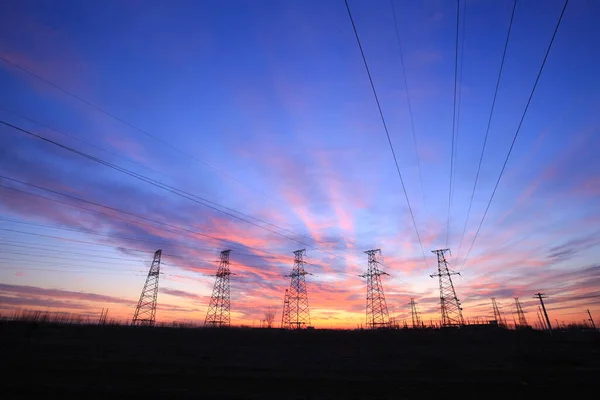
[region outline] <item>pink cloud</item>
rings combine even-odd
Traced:
[[[125,155],[129,158],[133,159],[140,163],[145,163],[148,159],[143,145],[136,141],[128,137],[123,134],[113,133],[109,133],[107,132],[105,136],[106,142],[120,153]]]

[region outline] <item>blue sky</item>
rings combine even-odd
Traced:
[[[352,327],[363,322],[365,284],[358,276],[366,267],[365,249],[380,248],[390,277],[383,280],[391,312],[400,319],[409,315],[408,301],[414,296],[425,314],[437,319],[437,282],[428,276],[437,269],[431,249],[450,247],[452,268],[464,272],[455,283],[468,317],[488,317],[491,313],[490,297],[496,297],[507,313],[512,313],[512,297],[521,297],[534,313],[533,292],[547,292],[554,318],[579,322],[586,307],[598,313],[600,188],[598,81],[600,29],[593,19],[600,9],[596,2],[570,1],[496,194],[468,261],[463,262],[504,162],[564,3],[518,1],[481,171],[464,240],[460,245],[514,2],[460,1],[461,15],[456,142],[450,227],[446,244],[453,114],[456,1],[394,2],[406,76],[405,84],[390,1],[348,1],[385,116],[426,256],[424,260],[344,1],[102,2],[8,1],[0,5],[0,119],[6,122],[186,192],[182,197],[5,126],[0,127],[2,182],[0,248],[1,307],[6,313],[15,308],[70,310],[94,315],[108,305],[119,318],[130,318],[154,249],[161,247],[165,253],[158,320],[204,320],[219,251],[232,247],[232,268],[241,274],[232,284],[232,323],[252,324],[269,307],[280,308],[294,250],[305,247],[315,275],[308,280],[312,314],[317,326]],[[28,194],[24,191],[104,213],[100,214]],[[85,203],[56,193],[65,193],[97,204]],[[407,92],[412,106],[413,135]],[[129,212],[119,213],[96,204]]]

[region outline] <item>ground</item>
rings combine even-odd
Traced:
[[[1,342],[1,373],[4,379],[2,398],[66,397],[105,398],[109,396],[218,399],[340,399],[425,398],[444,396],[455,398],[522,398],[543,395],[597,393],[600,368],[600,333],[588,331],[556,332],[552,335],[538,331],[462,330],[333,331],[329,330],[287,331],[276,329],[209,329],[43,324],[16,322],[0,322]]]

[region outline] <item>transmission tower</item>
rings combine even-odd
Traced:
[[[525,314],[523,310],[520,302],[518,298],[515,298],[515,302],[518,318],[518,327],[523,328],[528,327],[529,325],[525,317]]]
[[[153,326],[155,322],[156,307],[160,272],[160,266],[162,250],[159,249],[155,252],[153,260],[137,306],[133,317],[132,324],[137,325]]]
[[[230,326],[230,277],[232,274],[229,268],[229,258],[231,250],[225,250],[220,253],[220,261],[212,294],[205,320],[205,325],[222,327],[226,327]]]
[[[305,271],[304,266],[304,261],[305,249],[294,251],[295,258],[293,270],[287,277],[291,278],[290,286],[288,294],[288,315],[289,321],[284,328],[291,329],[301,329],[310,326],[310,316],[305,276],[311,274]]]
[[[451,271],[448,268],[448,264],[445,257],[445,252],[449,251],[449,249],[438,249],[431,252],[437,254],[438,268],[438,272],[429,276],[431,277],[439,277],[440,301],[442,322],[442,326],[446,327],[451,326],[460,326],[464,325],[464,320],[462,314],[462,310],[459,299],[457,298],[454,286],[451,277],[453,275],[460,275],[460,273]]]
[[[368,256],[368,268],[366,273],[359,276],[367,279],[366,314],[366,325],[371,329],[389,327],[389,316],[385,299],[383,288],[381,281],[381,275],[390,275],[379,270],[378,266],[377,255],[381,253],[380,249],[364,251]]]
[[[422,327],[422,323],[419,316],[417,308],[417,304],[414,300],[414,298],[411,298],[410,304],[411,308],[412,320],[412,325],[413,329],[416,328],[420,328]]]
[[[495,298],[491,298],[493,307],[494,317],[500,327],[506,328],[506,322],[502,315],[496,302]]]
[[[284,298],[282,316],[281,328],[289,328],[290,322],[290,316],[289,297],[289,293],[287,288],[285,291]]]

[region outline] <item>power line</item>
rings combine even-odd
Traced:
[[[77,255],[93,257],[101,257],[101,260],[115,260],[139,262],[145,262],[149,260],[134,259],[118,257],[100,256],[97,254],[82,253],[74,251],[70,251],[58,249],[48,249],[32,246],[20,245],[16,245],[4,243],[0,243],[0,246],[8,246],[34,250],[42,253],[27,253],[3,250],[1,254],[8,254],[45,257],[49,254],[51,255],[56,253],[72,255]],[[193,261],[211,264],[218,262],[218,260],[210,260],[206,259],[190,258],[179,256],[168,256],[168,258],[177,258],[192,262]],[[230,265],[235,265],[256,268],[261,268],[258,266],[248,265],[244,263],[230,263]],[[85,262],[91,262],[94,260],[85,260]],[[106,264],[103,262],[98,260],[98,263]],[[161,264],[168,265],[172,264],[165,264],[161,262]],[[44,252],[52,252],[50,253],[43,253]]]
[[[169,224],[136,214],[110,207],[60,192],[55,191],[8,177],[4,177],[5,179],[46,191],[80,201],[89,203],[99,207],[101,207],[150,221],[161,225],[165,225],[177,229],[187,231],[194,234],[211,238],[215,240],[223,241],[237,246],[238,243],[229,241],[184,228]],[[96,213],[110,217],[125,220],[125,221],[139,225],[147,225],[137,221],[132,221],[124,218],[79,206],[43,196],[23,191],[19,189],[11,187],[6,187],[10,189],[23,192],[33,196],[39,197],[47,200],[60,203],[85,210],[91,212]],[[90,158],[101,163],[111,164],[92,156],[88,155],[82,152],[69,148],[70,150],[79,154],[83,154],[86,158]],[[54,144],[55,142],[17,127],[16,129],[40,138]],[[247,246],[245,247],[261,252],[275,256],[279,256],[277,254],[264,250]],[[320,249],[316,249],[320,251],[334,256],[348,261],[345,257],[336,255]],[[135,240],[134,238],[130,238],[116,237],[116,238],[128,240]],[[83,231],[83,233],[92,234],[98,234],[96,233],[87,231]],[[58,143],[59,147],[67,148],[69,147]],[[351,275],[340,271],[334,271],[337,273]],[[138,175],[138,174],[128,171],[133,176]],[[192,246],[184,246],[194,249],[197,249]],[[111,235],[102,234],[105,236],[111,237]],[[119,171],[121,167],[115,166]],[[256,255],[244,253],[255,257]],[[74,231],[72,229],[62,228],[68,230]],[[161,229],[161,228],[153,226],[151,227]],[[165,231],[172,233],[172,231],[166,230]],[[51,227],[52,228],[61,229],[61,228]],[[349,263],[349,265],[357,265]],[[4,123],[1,120],[0,123]],[[180,193],[175,193],[180,195]],[[240,252],[235,253],[240,254]],[[183,197],[190,198],[185,196]]]
[[[394,0],[390,0],[393,15],[395,31],[399,50],[401,68],[405,87],[406,91],[406,95],[411,127],[413,139],[417,161],[418,171],[421,188],[423,199],[425,205],[425,197],[420,158],[418,150],[415,128],[409,89],[407,79],[402,47],[398,26],[397,18],[395,9]]]
[[[101,260],[115,260],[139,262],[145,262],[148,260],[133,259],[118,257],[109,257],[96,254],[82,253],[74,251],[65,250],[64,248],[52,249],[26,245],[18,245],[2,242],[0,246],[15,247],[38,251],[38,253],[26,253],[2,249],[1,254],[7,254],[46,258],[60,259],[79,262],[84,262],[89,263],[106,265],[107,263]],[[56,257],[56,253],[68,255],[95,257],[100,257],[101,259],[97,261],[91,260],[75,260],[71,258]],[[217,260],[197,259],[170,255],[169,258],[179,258],[191,262],[203,262],[209,264],[217,263]],[[36,263],[39,261],[30,260],[19,258],[14,261]],[[258,266],[253,266],[242,263],[231,263],[232,265],[236,265],[257,268],[261,268]],[[163,263],[163,265],[176,266],[181,268],[180,264],[174,265]],[[115,268],[119,271],[125,271],[123,268]],[[172,274],[161,273],[161,274],[171,276]],[[131,270],[135,272],[143,272],[145,271]],[[89,268],[100,268],[102,267],[91,267]],[[103,268],[113,270],[114,268]],[[56,265],[56,263],[51,263],[51,265]],[[110,264],[114,266],[119,264]],[[184,270],[189,270],[188,268],[184,268]],[[146,250],[144,253],[148,253]],[[197,272],[195,269],[193,272]]]
[[[425,263],[428,266],[427,258],[426,258],[423,246],[409,199],[396,156],[388,129],[374,84],[359,37],[351,11],[347,0],[344,0],[353,29],[361,55],[364,64],[379,113],[388,141],[392,154],[396,168],[401,184],[407,203],[411,217],[419,243]]]
[[[107,236],[127,240],[137,240],[134,238],[128,238],[117,236],[92,232],[85,230],[81,230],[54,226],[8,219],[0,217],[0,220],[16,223],[26,224],[36,226],[55,229],[78,232],[95,235]],[[212,260],[193,258],[175,255],[165,254],[167,257],[184,260],[190,262],[198,261],[202,262],[211,263],[216,262],[216,260]],[[52,237],[53,236],[42,235],[26,232],[10,230],[11,229],[2,229],[0,230],[10,231],[48,237]],[[244,263],[230,263],[233,265],[238,265],[256,268],[261,268],[258,266],[248,265]],[[335,273],[344,275],[353,276],[352,274],[340,271],[334,271]],[[252,256],[258,256],[253,254],[237,252],[234,254]],[[189,247],[196,251],[197,248],[189,246],[181,246],[185,247]],[[53,237],[57,239],[65,239],[67,238]],[[156,244],[161,244],[160,242],[152,241]],[[282,263],[282,260],[277,260],[277,263]],[[85,242],[83,243],[96,244],[92,242]],[[47,198],[41,197],[50,200],[55,200],[53,199]],[[147,253],[147,249],[142,251]],[[260,256],[261,258],[265,258],[265,256]],[[214,249],[210,249],[208,250],[214,251]],[[119,246],[116,248],[123,248]],[[87,254],[90,256],[95,256],[93,255]],[[113,247],[112,245],[107,247]],[[47,248],[42,250],[48,250]],[[134,251],[140,251],[139,249]],[[283,261],[289,261],[288,259]]]
[[[0,228],[0,230],[14,233],[32,235],[37,237],[41,237],[54,239],[77,243],[89,244],[91,245],[115,248],[123,248],[127,250],[133,251],[148,252],[148,250],[141,250],[126,248],[120,246],[103,244],[75,239],[42,234],[11,229]],[[165,246],[171,245],[173,246],[195,248],[191,246],[154,241],[148,241],[143,239],[129,238],[105,234],[100,234],[92,232],[83,232],[87,234],[106,236],[123,240],[128,240],[148,242]],[[64,230],[71,230],[66,228],[47,225],[35,224],[36,226],[40,226],[48,228]],[[10,222],[25,224],[32,224],[22,221],[10,220],[4,219]]]
[[[178,179],[169,176],[143,164],[113,152],[102,147],[87,141],[76,136],[55,128],[43,123],[6,108],[0,107],[3,110],[24,119],[55,132],[63,135],[100,150],[106,153],[143,168],[151,171],[159,175],[176,180]],[[208,199],[197,196],[200,199],[209,203],[230,211],[237,213],[282,230],[305,238],[311,240],[316,243],[323,245],[323,243],[311,237],[271,223],[222,205]]]
[[[32,119],[28,117],[3,107],[0,107],[3,110],[13,114],[36,124],[76,140],[80,142],[96,148],[111,155],[122,159],[133,164],[149,170],[165,177],[169,177],[169,176],[142,164],[134,160],[129,159],[111,151],[105,149],[100,146],[93,144],[78,137],[52,127],[48,125]],[[301,236],[318,243],[320,242],[315,239],[303,234],[295,232],[268,222],[219,204],[208,199],[196,196],[202,200],[228,210],[262,222],[266,224],[288,232],[296,235]]]
[[[493,191],[486,208],[475,235],[472,241],[467,254],[463,263],[465,265],[475,242],[478,236],[493,199],[504,172],[524,120],[543,70],[563,17],[568,4],[569,0],[565,0],[565,2],[548,47],[541,65],[531,92],[522,115],[508,152]]]
[[[4,220],[10,222],[61,230],[80,232],[88,234],[104,236],[126,240],[135,240],[153,243],[159,245],[170,245],[182,247],[188,247],[196,250],[197,248],[190,246],[174,244],[156,241],[148,241],[143,239],[129,238],[111,235],[85,231],[79,231],[74,229],[34,223],[14,220],[0,217],[0,220]],[[142,250],[91,242],[74,239],[36,233],[4,228],[0,228],[0,230],[16,233],[31,235],[38,237],[42,237],[73,242],[113,248],[114,247],[131,251],[135,251],[147,253],[149,250]],[[212,260],[193,258],[169,254],[164,255],[170,258],[181,259],[190,262],[200,262],[213,263],[218,260]],[[230,263],[233,265],[245,266],[251,268],[262,268],[262,266],[250,265],[243,263]],[[354,274],[334,270],[333,273],[355,278]],[[258,256],[254,254],[235,252],[239,255]],[[399,280],[400,283],[409,284],[403,280]],[[308,262],[304,264],[317,265]],[[31,242],[19,242],[28,244]],[[263,255],[259,257],[265,258]],[[382,262],[381,265],[385,266]],[[162,265],[168,265],[164,263]]]
[[[46,254],[39,254],[18,252],[4,251],[2,253],[4,254],[20,256],[39,257],[46,259],[52,259],[68,261],[72,261],[78,264],[82,263],[88,260],[82,260],[70,257],[64,257],[58,256],[51,254],[50,255]],[[95,268],[110,270],[117,270],[121,271],[121,268],[92,267]],[[140,262],[143,260],[124,259],[120,259],[122,260]],[[19,261],[27,261],[36,262],[36,260],[23,260],[22,258],[18,258]],[[107,264],[106,262],[98,261],[94,263],[105,265]]]
[[[128,158],[90,142],[83,139],[75,135],[70,134],[66,132],[55,128],[14,111],[4,107],[0,106],[0,110],[7,112],[35,124],[70,138],[79,142],[95,148],[106,153],[110,155],[121,159],[125,161],[143,168],[151,171],[158,174],[166,176],[158,171],[150,167],[136,161]]]
[[[129,222],[144,226],[148,226],[167,231],[165,232],[173,233],[173,232],[162,228],[125,219],[119,217],[89,209],[55,199],[31,193],[14,188],[0,185],[0,187],[4,187],[47,200],[51,201],[55,201],[59,203],[78,208],[91,212],[96,213],[110,217],[122,219]],[[91,203],[101,207],[110,208],[97,203],[94,203],[74,196],[44,188],[39,186],[30,184],[11,178],[7,178],[7,179],[40,189],[45,190],[81,201]],[[213,261],[202,259],[196,259],[187,257],[165,254],[164,256],[192,261],[212,262]],[[58,227],[43,225],[43,226],[57,229],[61,229],[86,233],[91,233],[88,231],[84,231]],[[258,256],[254,254],[240,252],[236,251],[234,254],[250,256]],[[193,247],[193,250],[204,250],[214,252],[216,249],[209,249]],[[111,208],[112,210],[131,215],[135,215],[115,208]],[[247,247],[257,251],[263,251],[263,250],[251,247]],[[12,222],[23,223],[19,221],[4,219]],[[157,223],[161,222],[152,219],[145,218]],[[191,230],[192,233],[202,235],[202,234]],[[234,265],[246,265],[244,264],[230,263]],[[259,256],[262,258],[269,258],[266,256]],[[287,261],[287,257],[280,257]],[[181,229],[186,229],[174,226],[172,226]],[[267,253],[275,255],[274,253],[268,252]],[[147,249],[142,251],[147,253]],[[232,244],[236,244],[235,242],[231,242]],[[281,260],[277,260],[277,262],[281,262]],[[2,175],[0,178],[4,178]]]
[[[7,246],[16,247],[33,250],[37,251],[56,252],[63,254],[79,255],[91,257],[101,257],[102,260],[110,260],[133,261],[138,262],[139,260],[127,258],[106,256],[99,256],[96,254],[83,253],[77,252],[60,250],[44,249],[32,247],[0,243],[0,246]],[[30,255],[33,256],[44,256],[44,254],[34,253],[26,253],[3,250],[2,253],[5,254]]]
[[[162,245],[169,245],[181,247],[187,247],[192,249],[196,249],[194,247],[185,245],[155,241],[151,241],[143,239],[131,238],[106,234],[82,230],[35,223],[15,220],[0,217],[0,221],[4,221],[35,226],[46,228],[75,232],[108,237],[115,238],[122,240],[131,240],[140,241]],[[12,232],[59,239],[65,239],[70,240],[70,239],[28,232],[4,228],[0,228],[0,230]],[[182,256],[168,255],[168,257],[186,259],[192,261],[204,261],[211,262],[213,261],[194,258],[187,258]],[[118,248],[119,246],[113,246]]]
[[[61,249],[52,249],[23,245],[16,245],[8,243],[0,243],[0,246],[16,247],[38,251],[38,253],[25,253],[17,251],[5,250],[3,248],[0,254],[7,254],[34,257],[58,259],[63,260],[74,261],[78,263],[85,262],[85,263],[100,264],[104,265],[108,264],[117,266],[121,264],[111,264],[111,262],[106,262],[103,260],[116,260],[138,262],[146,262],[147,260],[123,258],[121,257],[111,257],[95,254],[83,253]],[[67,255],[95,257],[99,257],[99,260],[88,259],[84,260],[76,259],[65,257],[60,257],[60,254]],[[182,258],[189,261],[203,262],[209,264],[213,264],[217,260],[195,259],[190,259],[182,257],[172,256],[168,258]],[[138,270],[127,270],[120,268],[106,268],[90,266],[88,268],[98,268],[111,270],[124,271],[145,272]],[[30,260],[19,258],[17,259],[8,259],[20,262],[37,263],[40,261],[34,260]],[[246,264],[232,263],[235,265],[247,266]],[[165,264],[164,265],[176,266],[181,268],[180,264],[177,265]],[[164,275],[175,276],[172,274],[160,273]],[[53,261],[50,265],[57,265]],[[184,270],[189,270],[189,268],[184,268]],[[58,257],[55,253],[59,253]],[[144,253],[148,253],[146,250]],[[195,269],[193,272],[197,272]]]
[[[36,248],[42,250],[51,250],[58,251],[65,250],[63,251],[73,250],[73,248],[64,246],[41,243],[36,242],[33,246],[31,242],[23,241],[2,239],[2,245],[9,245],[17,247],[27,247]],[[130,252],[135,252],[148,253],[148,250],[141,250],[112,245],[105,245],[92,242],[84,242],[86,243],[98,245],[112,248],[116,247],[121,250],[126,250]],[[89,251],[93,251],[102,254],[113,254],[116,252],[102,249],[84,248],[84,250]]]
[[[467,215],[463,229],[457,254],[459,254],[461,250],[472,207],[475,192],[480,174],[483,159],[489,134],[493,114],[495,106],[505,60],[514,18],[517,0],[514,0],[511,16],[501,62],[494,92],[493,99],[489,116],[482,149],[479,161],[476,175],[469,204]]]
[[[212,205],[213,204],[219,207],[230,210],[239,214],[244,215],[267,224],[275,226],[279,229],[286,230],[286,229],[259,219],[220,205],[219,204],[153,179],[106,161],[99,158],[65,145],[9,123],[0,119],[0,123],[21,132],[79,155],[83,157],[111,168],[142,181],[169,192],[197,203],[224,214],[285,238],[334,257],[343,259],[348,261],[345,257],[337,255],[281,233],[238,216],[227,211],[222,210]]]
[[[118,209],[113,207],[107,206],[81,198],[64,193],[56,191],[36,185],[31,184],[12,178],[0,175],[1,178],[13,181],[22,184],[69,198],[113,211],[132,216],[152,222],[156,224],[162,225],[212,239],[231,245],[239,246],[239,243],[206,234],[163,222],[137,214]],[[136,221],[105,213],[62,201],[37,194],[28,192],[15,188],[3,185],[0,186],[3,187],[47,200],[77,208],[90,212],[125,221],[137,225],[146,226],[164,231],[170,233],[177,233],[170,230]],[[244,246],[250,249],[268,254],[276,255],[276,254],[260,249],[248,246]],[[196,239],[196,237],[184,235],[191,238]]]
[[[146,249],[140,249],[111,244],[106,244],[61,237],[45,235],[39,235],[45,237],[60,240],[70,241],[84,244],[111,248],[115,250],[134,252],[139,252],[147,254],[150,251]],[[73,248],[47,244],[35,243],[36,246],[42,246],[57,249],[68,250]],[[2,244],[7,244],[11,243],[28,245],[32,242],[2,239]],[[163,253],[163,257],[175,258],[179,258],[193,261],[198,259],[186,257],[178,255]],[[194,250],[204,251],[213,253],[217,252],[215,248],[209,248],[193,247]],[[266,258],[270,258],[266,256],[261,256],[254,254],[235,251],[235,254],[240,255]],[[97,249],[86,249],[84,250],[98,252],[106,254],[113,254],[114,252]],[[56,229],[61,229],[58,227],[53,227]],[[28,232],[19,232],[23,234]]]
[[[32,136],[36,138],[64,149],[75,153],[83,157],[96,162],[157,187],[169,192],[180,196],[232,217],[248,223],[283,237],[297,242],[304,245],[310,246],[308,244],[252,222],[231,213],[206,203],[210,203],[223,208],[228,209],[219,204],[163,183],[154,179],[150,178],[114,164],[68,146],[62,144],[34,133],[30,131],[16,126],[0,119],[0,123],[21,132]],[[240,214],[244,215],[246,214],[229,209]],[[268,223],[266,222],[261,220],[261,222]]]
[[[150,240],[135,238],[125,237],[89,231],[77,230],[69,228],[59,227],[28,222],[7,219],[5,218],[0,218],[2,220],[10,222],[30,225],[47,228],[83,233],[90,235],[100,236],[114,238],[121,240],[127,240],[143,242],[149,243],[160,244],[168,246],[183,247],[194,249],[194,247],[192,246],[180,244],[164,242]],[[9,232],[26,234],[45,237],[56,237],[54,236],[44,235],[31,232],[27,232],[4,228],[0,228],[0,230]],[[71,241],[71,239],[65,238],[60,238],[67,240]]]
[[[38,237],[42,237],[71,242],[80,243],[126,250],[148,253],[148,250],[143,250],[135,249],[114,245],[109,245],[93,242],[79,240],[75,239],[56,236],[3,228],[0,228],[0,230],[14,233],[32,235]],[[81,233],[83,233],[95,235],[106,236],[123,240],[134,240],[148,242],[164,246],[187,247],[196,250],[199,249],[191,246],[155,241],[148,241],[143,239],[129,238],[105,234],[100,234],[86,231]],[[68,228],[52,226],[8,219],[4,218],[0,218],[0,220],[16,223],[32,225],[41,227],[62,230],[73,231],[72,229]],[[166,257],[173,258],[184,259],[190,261],[197,261],[214,262],[214,261],[202,259],[192,258],[169,254],[165,254]],[[265,258],[266,257],[253,254],[236,252],[235,254]],[[31,242],[18,242],[28,244]],[[215,249],[208,249],[212,252]],[[47,247],[51,245],[43,245]]]
[[[244,186],[261,194],[266,197],[276,200],[271,196],[251,186],[229,174],[183,150],[137,126],[110,112],[96,105],[76,94],[61,87],[55,83],[37,74],[22,66],[15,63],[0,55],[0,59],[12,66],[24,72],[49,85],[69,96],[106,115],[143,134],[181,154],[182,154],[203,165],[231,179]]]
[[[76,263],[76,266],[72,266],[66,265],[65,267],[69,268],[80,267],[101,269],[119,271],[142,272],[137,270],[129,270],[116,267],[122,264],[110,264],[112,263],[93,260],[84,260],[52,255],[36,254],[31,254],[15,252],[5,252],[6,254],[16,256],[26,256],[43,258],[40,260],[25,259],[22,257],[9,257],[1,256],[0,260],[5,260],[15,262],[36,263],[43,263],[54,266],[63,265],[55,261],[45,260],[46,258],[67,261],[72,261]],[[110,267],[106,267],[107,263],[109,265],[115,266],[115,268]],[[138,263],[144,260],[136,260]],[[93,265],[84,265],[87,263]],[[103,266],[96,266],[99,264]]]
[[[459,157],[458,149],[459,145],[459,138],[460,130],[461,112],[462,100],[463,74],[465,46],[466,28],[466,20],[467,0],[463,1],[462,18],[462,30],[460,50],[460,57],[458,79],[459,84],[457,89],[458,93],[457,97],[458,99],[457,105],[456,124],[456,134],[455,159],[456,161]],[[454,192],[453,190],[452,196]]]
[[[460,9],[460,0],[457,0],[456,21],[455,50],[454,77],[454,86],[453,109],[452,132],[451,154],[450,165],[450,178],[448,202],[447,228],[446,231],[446,246],[447,248],[450,234],[450,220],[452,200],[453,184],[454,171],[455,149],[456,123],[457,86],[458,56],[459,43]]]
[[[15,270],[34,271],[38,271],[58,273],[68,273],[79,274],[84,273],[104,275],[119,276],[142,276],[144,275],[128,274],[124,274],[108,272],[93,271],[87,270],[78,270],[74,271],[72,270],[50,269],[42,268],[20,267],[12,267],[0,266],[0,270],[8,270],[6,269]],[[55,265],[55,263],[51,263],[51,265]],[[18,261],[17,259],[13,261]]]
[[[63,135],[100,150],[106,153],[124,160],[128,162],[151,171],[157,174],[177,181],[178,179],[158,171],[134,160],[129,159],[95,144],[82,139],[76,136],[55,128],[43,123],[6,108],[0,107],[3,110],[31,122]],[[225,206],[205,198],[182,191],[183,192],[197,198],[201,201],[209,203],[224,209],[244,216],[281,230],[285,231],[294,235],[300,236],[320,245],[327,245],[325,243],[306,235],[278,225],[269,222],[253,216]],[[348,254],[352,254],[346,249],[338,249]]]

